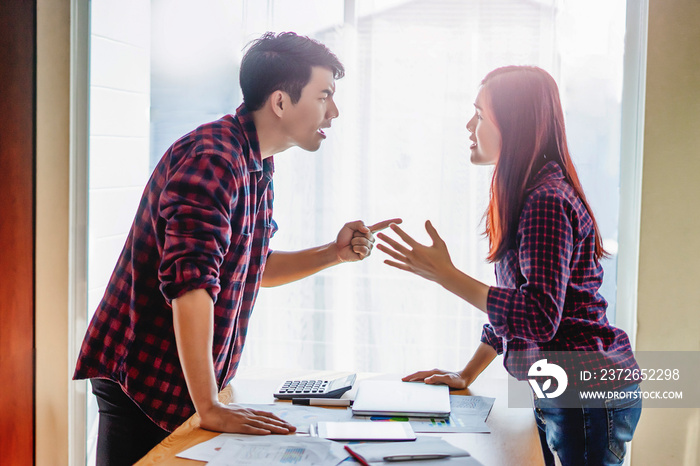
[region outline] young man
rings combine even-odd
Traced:
[[[296,429],[272,414],[218,403],[217,393],[232,379],[239,363],[249,319],[260,286],[275,286],[297,280],[341,262],[362,260],[371,254],[374,232],[400,220],[392,219],[367,228],[361,221],[346,223],[333,243],[298,252],[270,251],[269,242],[277,227],[272,218],[274,155],[293,146],[315,152],[326,137],[323,131],[339,113],[334,101],[335,81],[344,75],[344,67],[323,44],[293,33],[267,34],[253,44],[241,61],[240,80],[244,101],[234,114],[201,126],[174,143],[161,159],[147,185],[130,232],[104,296],[88,328],[73,378],[90,379],[99,406],[98,464],[132,464],[196,411],[199,415],[201,427],[216,431],[255,434],[288,434]]]

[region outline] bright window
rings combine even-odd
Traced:
[[[438,1],[374,0],[209,0],[205,1],[165,0],[115,2],[91,1],[89,256],[89,315],[95,310],[129,229],[143,186],[158,159],[172,142],[200,124],[235,111],[241,100],[237,76],[244,45],[267,31],[290,30],[319,39],[333,49],[346,66],[347,76],[336,83],[340,115],[318,153],[292,149],[275,157],[275,218],[280,228],[272,242],[273,249],[296,250],[332,241],[344,222],[361,218],[369,223],[402,216],[406,230],[427,242],[423,224],[429,218],[449,245],[454,264],[483,281],[493,284],[493,266],[485,262],[487,244],[481,233],[491,170],[469,164],[467,123],[480,79],[490,70],[506,64],[534,64],[549,71],[559,84],[565,111],[570,148],[609,251],[603,293],[610,304],[608,316],[614,321],[619,207],[621,110],[626,1],[620,0],[442,0]],[[484,315],[436,285],[382,264],[383,254],[378,251],[366,262],[335,267],[302,281],[274,289],[262,289],[252,318],[242,365],[404,373],[415,369],[437,367],[460,369],[478,344]]]

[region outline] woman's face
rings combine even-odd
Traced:
[[[492,113],[489,100],[483,88],[479,92],[476,99],[474,116],[468,122],[466,128],[471,133],[470,138],[473,144],[470,146],[471,154],[471,163],[478,165],[492,165],[496,163],[500,156],[501,148],[501,135]]]

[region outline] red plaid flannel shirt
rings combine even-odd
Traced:
[[[549,161],[535,177],[519,219],[515,249],[510,250],[496,266],[497,286],[490,289],[487,302],[489,323],[484,326],[481,341],[490,345],[500,354],[505,352],[504,364],[511,375],[520,380],[527,379],[529,366],[548,352],[564,352],[556,362],[568,372],[570,385],[578,386],[580,369],[592,370],[609,369],[638,369],[627,334],[610,324],[606,316],[607,302],[598,292],[603,280],[603,270],[595,255],[595,239],[592,219],[583,203],[565,179],[559,165]],[[627,381],[613,381],[613,388],[634,383]],[[596,388],[605,384],[591,381],[586,387]]]
[[[233,378],[241,356],[249,319],[258,291],[268,252],[269,240],[277,228],[272,218],[274,162],[272,158],[262,159],[252,116],[242,104],[235,114],[201,126],[174,143],[158,163],[145,189],[128,237],[103,297],[87,330],[77,363],[74,379],[107,378],[119,383],[124,390],[156,424],[171,432],[195,412],[178,358],[173,328],[171,300],[191,290],[206,289],[214,300],[214,340],[212,350],[217,381],[220,390]]]

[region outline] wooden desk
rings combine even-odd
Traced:
[[[442,434],[445,438],[449,437],[451,442],[467,450],[480,462],[485,466],[541,466],[543,462],[536,426],[531,408],[507,408],[507,384],[506,380],[478,379],[469,390],[451,392],[455,394],[497,397],[487,422],[492,432],[488,434],[473,433]],[[323,372],[277,371],[246,368],[240,370],[231,385],[220,392],[219,399],[225,403],[233,402],[250,403],[268,403],[273,400],[272,393],[283,380],[295,378],[319,378],[324,377],[330,379],[347,375],[347,373]],[[179,458],[174,455],[198,444],[214,437],[219,434],[199,428],[199,417],[195,414],[138,462],[136,466],[164,465],[171,466],[193,466],[205,463]],[[358,381],[372,378],[383,379],[395,379],[399,376],[378,376],[374,374],[358,374]],[[350,392],[350,397],[354,398],[354,392]]]

